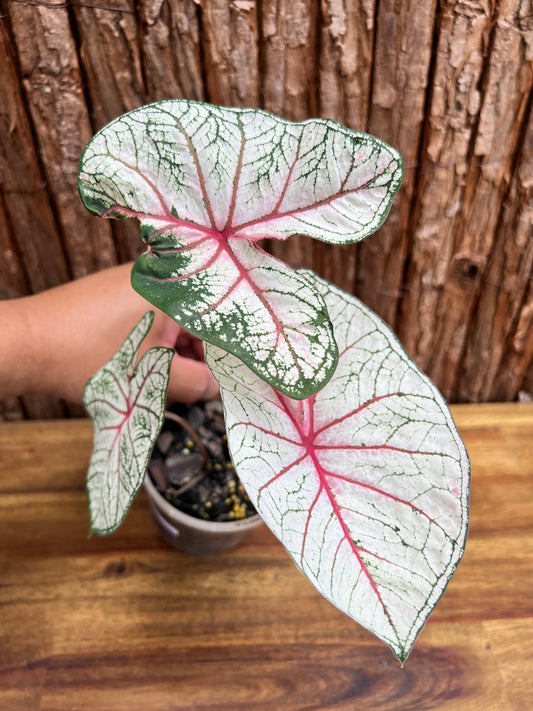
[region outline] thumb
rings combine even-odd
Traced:
[[[170,377],[166,400],[171,403],[176,402],[191,403],[200,400],[216,399],[220,396],[218,383],[205,363],[175,354],[171,363]]]

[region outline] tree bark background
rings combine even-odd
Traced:
[[[407,350],[451,402],[505,400],[533,396],[533,128],[532,124],[533,48],[533,8],[528,0],[83,0],[0,0],[0,298],[16,298],[136,257],[142,248],[134,223],[101,221],[86,213],[76,193],[78,158],[93,133],[114,117],[145,103],[166,98],[186,98],[225,105],[258,107],[295,121],[320,115],[380,137],[401,150],[405,165],[405,180],[384,227],[361,244],[337,248],[296,236],[269,248],[289,263],[307,266],[362,299],[394,328]],[[0,403],[0,418],[55,417],[78,411],[61,403],[30,396]]]

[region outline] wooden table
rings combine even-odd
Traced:
[[[142,493],[121,529],[110,538],[88,537],[88,513],[83,483],[93,435],[88,421],[0,423],[0,709],[28,711],[186,711],[312,711],[408,711],[530,711],[533,706],[533,405],[454,406],[453,412],[472,459],[471,525],[466,554],[403,669],[385,646],[323,599],[298,572],[274,537],[262,525],[239,548],[211,559],[193,559],[170,550],[158,537]]]

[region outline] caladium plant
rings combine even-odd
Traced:
[[[337,353],[329,318],[322,299],[305,279],[256,245],[263,238],[285,239],[296,232],[333,244],[354,243],[374,231],[383,221],[401,181],[402,169],[400,155],[377,139],[348,130],[330,121],[287,122],[259,111],[227,109],[184,101],[171,101],[145,107],[121,117],[95,136],[85,151],[80,168],[79,190],[87,208],[103,216],[138,217],[148,250],[133,267],[132,282],[137,291],[194,334],[233,353],[278,390],[296,399],[311,395],[326,383],[336,367]]]
[[[91,530],[104,534],[114,532],[123,520],[133,500],[142,486],[153,444],[163,424],[165,400],[173,351],[168,348],[152,348],[136,363],[139,349],[153,322],[153,312],[148,312],[137,325],[116,354],[89,381],[84,392],[84,404],[94,424],[95,440],[87,482],[91,520]]]
[[[382,225],[402,179],[402,159],[394,149],[374,137],[347,129],[328,119],[291,123],[258,110],[222,108],[178,99],[146,106],[124,115],[100,131],[87,146],[80,163],[79,192],[87,208],[102,217],[137,218],[147,250],[133,266],[132,283],[137,292],[205,342],[206,361],[220,384],[231,455],[239,476],[259,513],[285,546],[299,568],[329,600],[385,641],[403,662],[462,556],[467,532],[469,472],[468,456],[444,401],[430,381],[412,363],[388,327],[358,300],[306,270],[292,269],[263,250],[258,241],[300,234],[336,245],[361,240]],[[122,350],[88,384],[84,401],[95,422],[95,446],[88,477],[92,529],[107,534],[118,527],[137,491],[162,420],[169,365],[167,349],[149,350],[134,372],[135,354],[150,322],[147,315],[131,335]]]

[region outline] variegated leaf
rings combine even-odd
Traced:
[[[93,421],[94,429],[94,445],[87,477],[87,484],[91,521],[91,530],[103,535],[114,532],[120,525],[143,482],[152,448],[163,423],[165,399],[168,383],[173,350],[168,348],[153,348],[147,351],[136,366],[138,351],[153,322],[153,312],[148,312],[138,323],[119,350],[88,382],[85,388],[83,402]]]
[[[322,290],[333,324],[340,355],[335,375],[319,394],[299,402],[276,392],[230,354],[210,345],[206,348],[207,362],[221,384],[230,448],[236,469],[255,507],[285,546],[298,566],[324,596],[387,643],[402,662],[406,658],[421,627],[444,590],[463,553],[467,528],[467,504],[469,485],[469,464],[466,451],[443,399],[431,383],[409,359],[391,331],[378,317],[354,298],[308,272],[304,274]]]
[[[87,207],[101,216],[138,217],[148,250],[135,264],[131,283],[142,295],[192,333],[231,352],[280,391],[294,398],[305,398],[323,387],[335,368],[337,356],[328,316],[319,293],[288,267],[263,251],[256,243],[263,238],[285,239],[297,232],[335,245],[358,241],[377,229],[384,220],[403,176],[400,154],[376,138],[349,130],[327,119],[293,124],[257,110],[221,108],[178,99],[150,105],[124,115],[104,128],[87,146],[80,165],[79,192]]]

